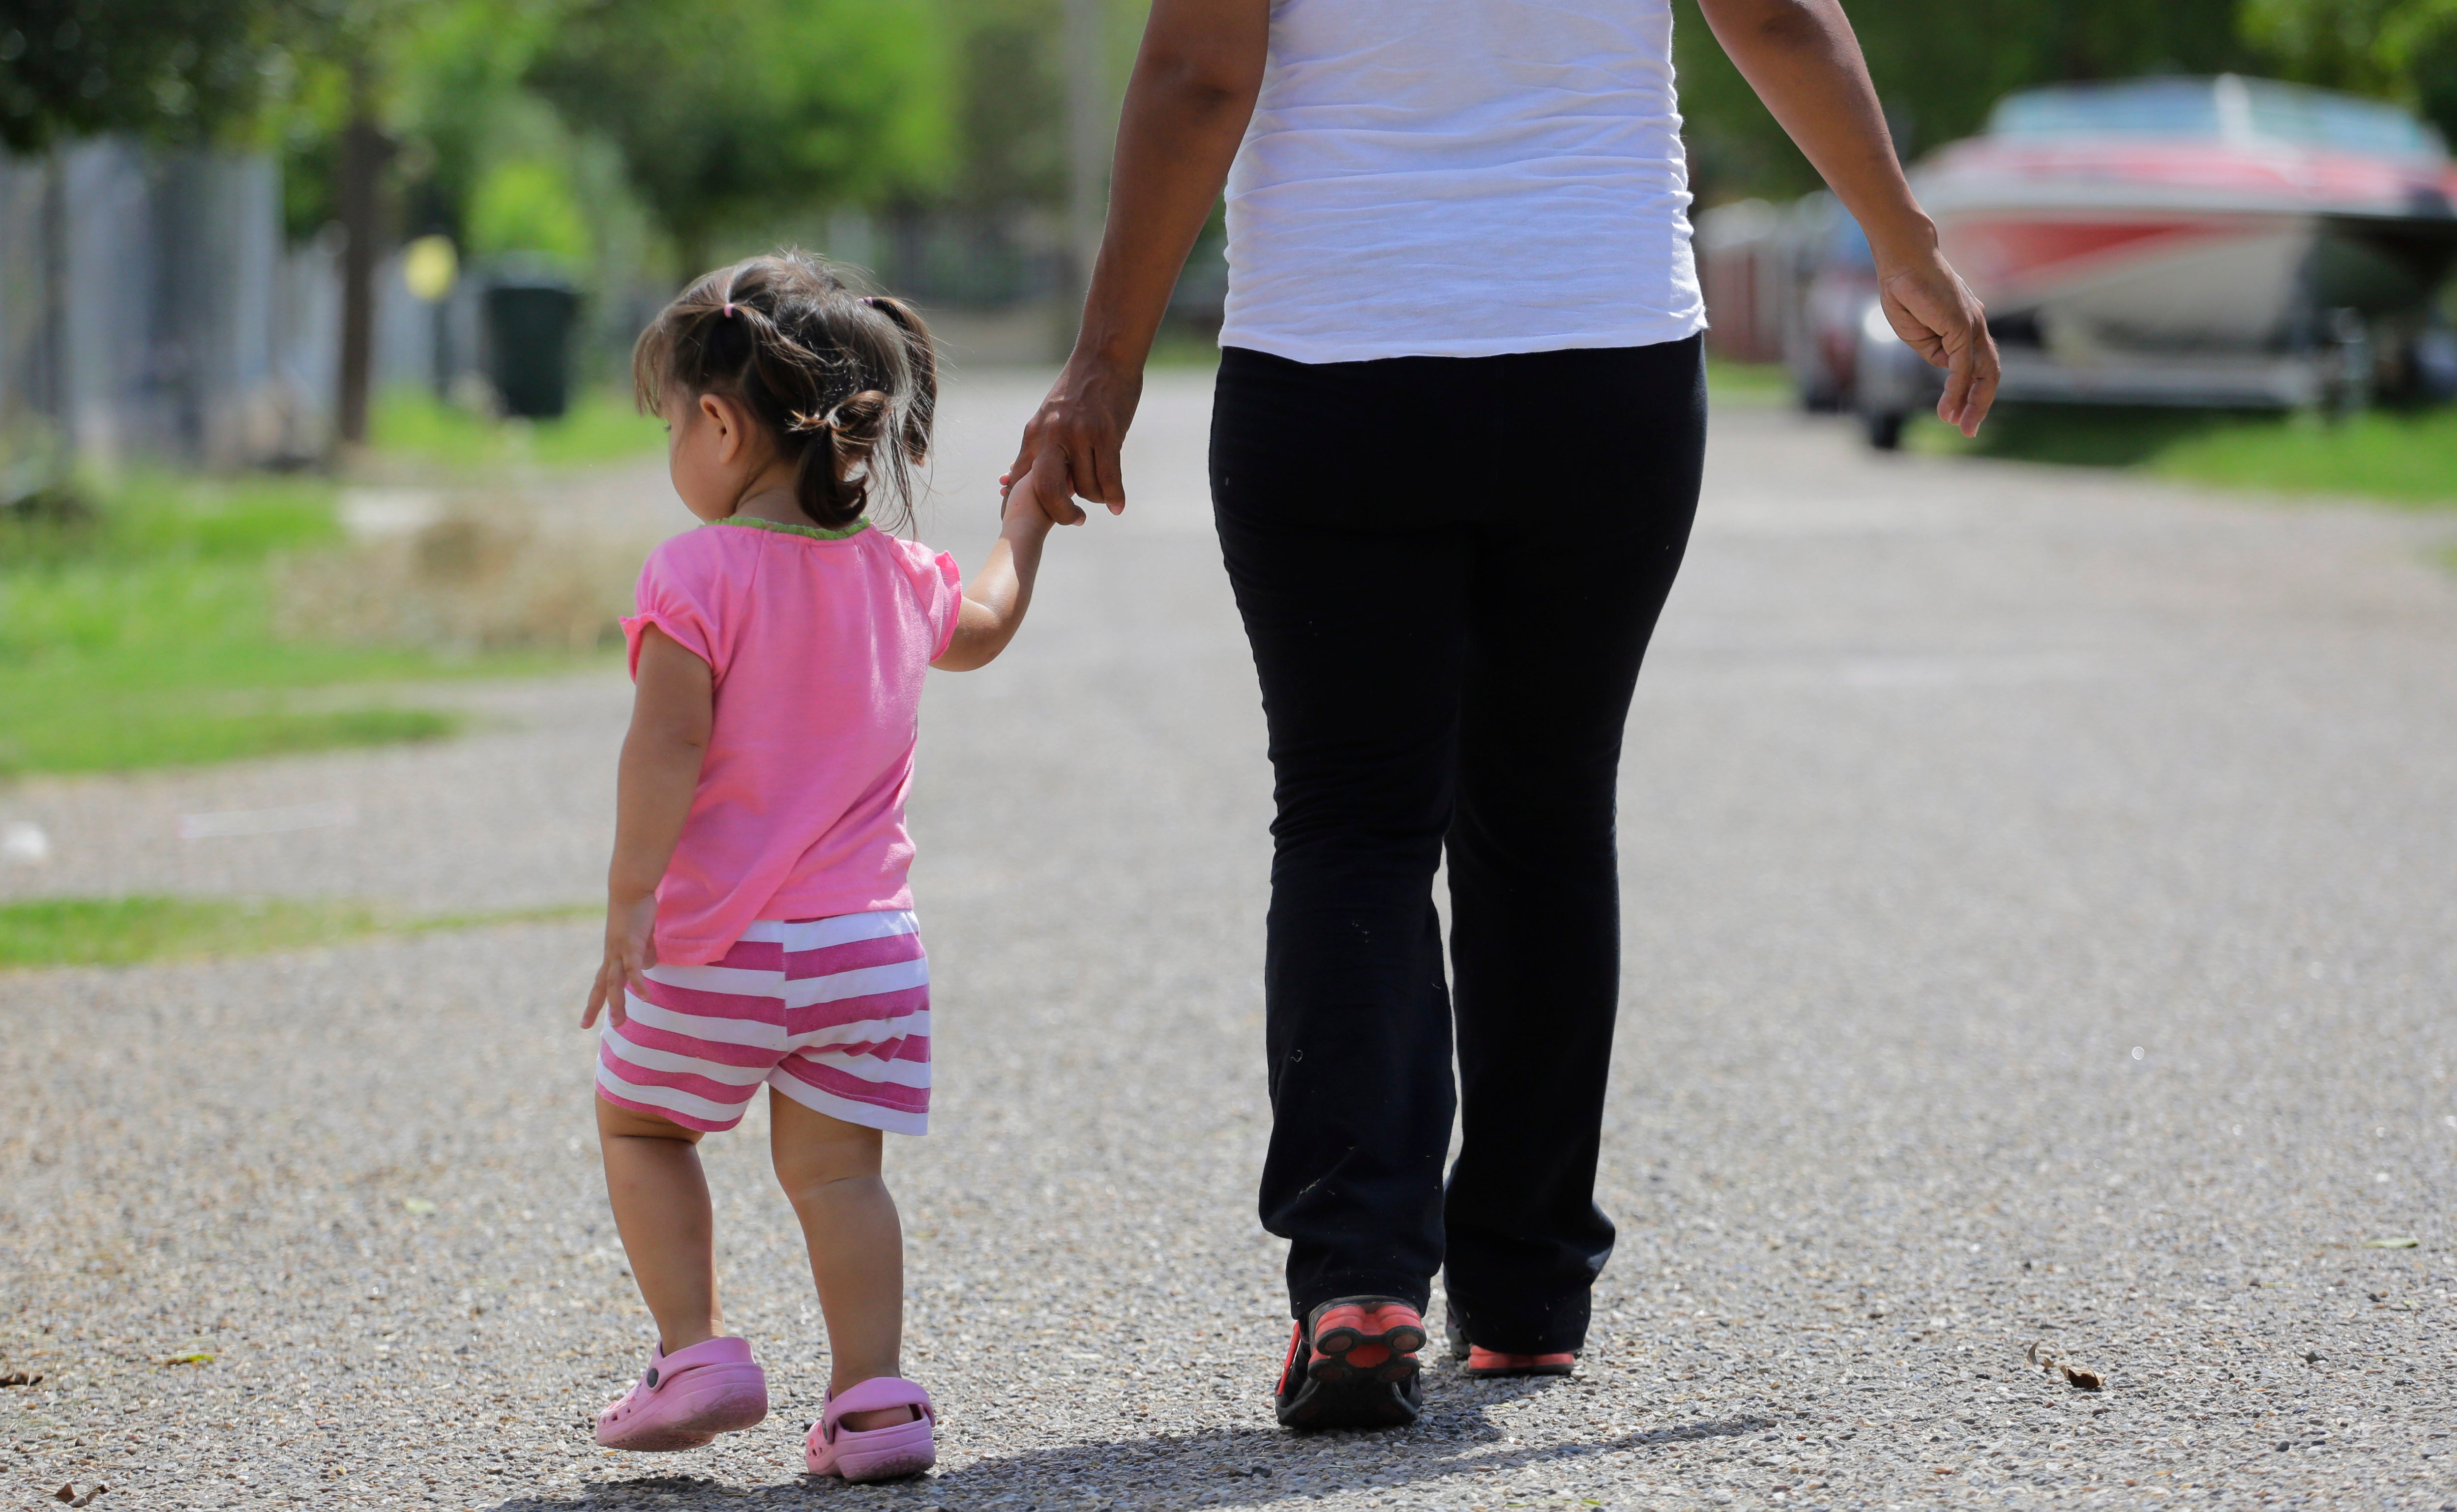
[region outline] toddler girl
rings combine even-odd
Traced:
[[[975,668],[997,657],[1022,620],[1048,521],[1022,495],[981,573],[961,586],[956,562],[880,528],[878,513],[909,518],[909,476],[929,446],[936,383],[931,340],[917,315],[893,298],[857,296],[814,258],[782,253],[704,276],[662,313],[640,338],[633,362],[638,398],[667,420],[673,485],[703,526],[665,542],[647,559],[628,636],[637,694],[621,761],[605,954],[582,1024],[607,1011],[596,1073],[598,1122],[614,1216],[658,1336],[647,1372],[598,1419],[597,1442],[633,1450],[684,1450],[763,1420],[768,1393],[747,1340],[723,1335],[713,1274],[712,1209],[695,1142],[738,1123],[760,1084],[770,1088],[773,1165],[802,1224],[831,1346],[828,1401],[805,1446],[810,1470],[862,1481],[916,1473],[936,1461],[929,1394],[900,1376],[901,1231],[881,1174],[881,1132],[924,1133],[930,1082],[928,973],[906,880],[913,850],[904,821],[924,667]]]

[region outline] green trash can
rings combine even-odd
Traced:
[[[484,295],[490,375],[506,414],[540,419],[562,417],[568,406],[570,342],[578,313],[579,295],[568,281],[549,276],[499,275],[490,281]]]

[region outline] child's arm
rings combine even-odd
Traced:
[[[712,719],[712,680],[710,665],[651,624],[642,631],[633,713],[618,768],[617,828],[609,873],[605,954],[581,1024],[591,1026],[602,1009],[610,1010],[614,1024],[625,1023],[624,991],[642,985],[638,973],[655,962],[652,939],[656,909],[654,890],[672,857],[694,797]]]
[[[1029,602],[1043,541],[1053,523],[1040,508],[1027,473],[1009,492],[1003,509],[1001,534],[983,566],[963,585],[958,624],[947,650],[930,664],[941,670],[971,670],[989,664],[1005,648],[1023,620]]]

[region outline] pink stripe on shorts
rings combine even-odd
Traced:
[[[926,1132],[930,1071],[928,964],[911,911],[874,911],[812,920],[754,922],[718,963],[648,968],[649,993],[626,992],[625,1024],[607,1023],[602,1034],[596,1086],[608,1101],[711,1133],[738,1123],[760,1084],[824,1114],[883,1131],[919,1134]]]

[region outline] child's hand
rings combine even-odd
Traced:
[[[629,903],[609,903],[607,921],[605,954],[581,1022],[583,1029],[593,1026],[602,1009],[609,1012],[612,1024],[619,1027],[627,1021],[624,1004],[626,988],[639,991],[647,986],[641,972],[656,964],[653,943],[656,899],[652,892]]]
[[[1034,538],[1044,537],[1051,526],[1084,523],[1085,514],[1069,500],[1062,501],[1071,516],[1065,519],[1050,513],[1050,507],[1036,485],[1035,468],[1019,477],[1011,474],[1001,475],[1000,480],[1001,500],[1001,534],[1008,534],[1020,526],[1030,531]]]

